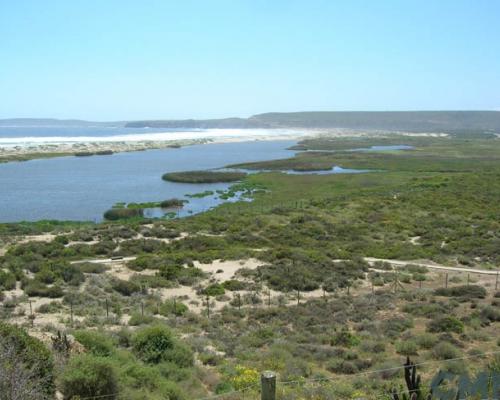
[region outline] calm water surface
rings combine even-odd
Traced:
[[[268,160],[291,157],[295,152],[285,149],[296,142],[284,140],[280,141],[260,141],[189,146],[178,149],[152,150],[140,152],[119,153],[108,156],[76,157],[66,157],[0,164],[0,222],[32,221],[44,219],[100,221],[104,212],[117,202],[138,202],[159,201],[175,197],[183,199],[185,194],[192,194],[210,190],[227,189],[230,185],[226,183],[212,184],[186,184],[162,181],[161,177],[164,172],[217,168],[234,163]],[[190,199],[183,213],[203,211],[221,202],[212,196],[200,199]]]

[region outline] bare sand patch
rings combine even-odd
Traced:
[[[210,277],[219,282],[225,281],[234,278],[236,272],[240,269],[244,268],[251,269],[255,269],[259,266],[266,264],[259,260],[252,258],[247,260],[228,260],[230,261],[215,260],[214,262],[207,264],[200,263],[197,261],[194,262],[194,266],[200,269],[204,272],[210,274]]]
[[[34,241],[39,242],[50,242],[56,238],[57,236],[56,234],[46,233],[45,234],[35,235],[31,235],[23,236],[23,238],[17,241],[16,240],[17,244],[22,244]]]
[[[254,269],[265,263],[256,259],[249,259],[247,260],[231,260],[227,261],[217,260],[211,263],[206,264],[195,261],[193,265],[208,274],[210,276],[199,284],[204,287],[212,281],[221,282],[234,278],[235,274],[239,269],[244,268]],[[199,313],[205,312],[206,308],[206,297],[198,294],[195,288],[188,286],[181,286],[174,288],[166,288],[158,289],[157,292],[163,301],[178,298],[182,300],[188,307],[192,311]],[[219,301],[212,297],[209,300],[211,310],[221,310],[229,301]]]
[[[152,270],[148,269],[141,271],[135,271],[128,268],[123,262],[117,263],[107,263],[108,270],[104,273],[122,280],[128,280],[134,275],[147,275],[152,276],[156,274],[158,270]]]

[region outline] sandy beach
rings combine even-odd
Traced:
[[[93,154],[101,152],[120,152],[139,151],[151,149],[173,148],[197,144],[252,141],[257,140],[297,140],[305,137],[318,135],[322,132],[312,130],[268,129],[209,129],[201,130],[140,134],[132,134],[109,136],[70,136],[24,137],[0,138],[0,162],[25,160],[30,159],[72,155],[89,153]]]
[[[309,137],[319,136],[338,137],[381,137],[394,135],[413,136],[448,136],[441,133],[420,133],[394,132],[374,130],[358,130],[338,128],[336,129],[214,129],[140,134],[140,133],[106,136],[57,136],[35,137],[0,137],[0,162],[19,161],[40,158],[77,155],[92,155],[103,152],[111,153],[137,151],[153,149],[174,148],[191,145],[200,144],[238,142],[261,140],[299,140]]]

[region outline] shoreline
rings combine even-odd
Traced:
[[[318,135],[318,131],[305,130],[301,131],[283,130],[229,130],[214,130],[186,132],[169,132],[144,135],[126,135],[102,137],[52,137],[0,138],[0,163],[4,163],[49,158],[74,156],[110,155],[114,153],[164,149],[170,148],[174,149],[186,146],[205,144],[228,143],[262,140],[268,141],[273,140],[295,140]]]
[[[109,155],[115,153],[171,148],[173,149],[186,146],[204,144],[228,143],[252,141],[295,140],[321,136],[338,137],[384,137],[397,135],[402,136],[421,136],[444,137],[449,135],[440,133],[415,133],[392,131],[368,130],[357,130],[338,128],[336,129],[215,129],[169,132],[107,136],[38,137],[0,138],[0,163],[16,162],[58,157],[75,156]]]

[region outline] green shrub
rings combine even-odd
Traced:
[[[62,308],[61,302],[53,301],[52,302],[43,304],[39,306],[36,310],[38,312],[43,314],[46,313],[55,313],[61,310]]]
[[[432,334],[428,333],[424,333],[419,335],[416,337],[416,342],[420,348],[425,349],[429,349],[433,347],[437,342],[438,339]]]
[[[113,365],[109,359],[86,354],[72,357],[66,366],[61,377],[61,388],[65,399],[71,399],[75,397],[94,398],[105,397],[108,399],[117,399],[118,383],[117,374]]]
[[[172,334],[168,328],[158,325],[154,326],[148,327],[137,332],[132,341],[132,345],[137,356],[144,361],[148,363],[154,363],[156,364],[162,361],[166,361],[165,356],[166,352],[174,347],[175,343]]]
[[[173,348],[167,349],[163,356],[163,359],[168,362],[175,363],[178,367],[185,368],[189,367],[193,365],[193,354],[191,350],[185,345],[178,342],[176,342]]]
[[[431,321],[428,323],[427,328],[428,332],[436,333],[437,332],[447,332],[462,333],[464,329],[464,324],[459,320],[454,317],[450,316],[446,316]]]
[[[77,264],[78,269],[82,272],[84,273],[88,273],[99,274],[104,272],[108,269],[104,264],[96,263],[84,262],[86,263],[81,263]]]
[[[138,284],[132,281],[120,280],[122,279],[115,278],[112,282],[112,288],[121,294],[125,296],[130,296],[135,293],[137,293],[141,291],[141,286]]]
[[[417,355],[418,347],[417,343],[415,341],[411,340],[403,340],[396,343],[396,349],[397,353],[402,355],[407,356]]]
[[[112,341],[109,337],[102,333],[95,331],[85,331],[81,330],[74,333],[75,339],[84,346],[87,351],[96,356],[110,356],[114,351],[114,345]]]
[[[459,351],[455,346],[448,342],[439,342],[432,350],[433,356],[437,359],[444,360],[448,359],[452,359],[460,357],[460,353]]]
[[[175,182],[186,183],[207,183],[230,182],[237,181],[243,179],[247,174],[243,172],[217,171],[185,171],[183,172],[179,172],[165,173],[162,177],[163,180]]]
[[[23,287],[24,291],[28,296],[33,297],[41,297],[56,298],[63,297],[64,293],[62,288],[56,284],[56,285],[50,287],[39,281],[35,279],[28,281]]]
[[[166,316],[167,317],[171,315],[175,315],[179,316],[183,315],[189,310],[187,306],[183,303],[181,301],[177,300],[175,302],[172,300],[168,300],[166,301],[160,305],[159,311],[160,315]]]
[[[166,200],[165,200],[160,203],[160,207],[163,208],[182,207],[183,207],[186,200],[182,200],[174,198]]]
[[[500,320],[500,308],[497,307],[487,306],[481,310],[480,314],[482,319],[487,321],[490,322],[499,322]]]
[[[140,313],[133,313],[130,318],[128,322],[129,327],[130,326],[137,326],[141,325],[150,324],[155,321],[154,317],[150,315],[143,315]]]
[[[133,339],[133,347],[134,351],[139,358],[148,363],[159,363],[163,361],[172,362],[180,366],[187,366],[192,364],[192,355],[190,350],[175,341],[169,329],[163,326],[158,325],[145,328],[137,332]]]
[[[54,375],[54,366],[52,354],[42,342],[37,339],[30,336],[22,329],[15,326],[0,322],[0,340],[6,346],[13,348],[20,361],[27,366],[34,369],[34,379],[39,379],[43,384],[42,386],[45,393],[48,397],[52,398],[55,392]]]
[[[104,219],[112,221],[123,219],[143,217],[143,210],[139,208],[114,208],[109,210],[104,213]]]
[[[382,342],[370,340],[363,340],[360,345],[360,349],[365,352],[372,353],[381,353],[385,352],[386,347],[384,343]]]
[[[231,291],[239,291],[244,290],[249,286],[246,282],[238,280],[232,279],[233,280],[228,280],[223,282],[222,284],[225,289]]]
[[[215,284],[211,284],[204,289],[203,288],[202,294],[209,296],[217,296],[222,295],[226,292],[224,288],[221,284],[217,283],[213,283]]]
[[[351,347],[356,346],[360,343],[360,339],[355,335],[350,332],[346,329],[342,329],[341,331],[334,334],[330,341],[330,345],[335,346]]]
[[[382,331],[389,337],[394,338],[399,336],[403,332],[408,329],[413,327],[413,322],[410,318],[394,317],[383,321],[381,325]]]
[[[439,288],[434,291],[435,294],[439,296],[454,297],[459,297],[467,299],[480,298],[485,298],[487,293],[485,288],[481,286],[475,285],[461,285],[463,286],[458,286],[446,288]]]
[[[0,290],[11,290],[15,288],[16,286],[16,276],[10,272],[5,272],[7,271],[0,270]]]

